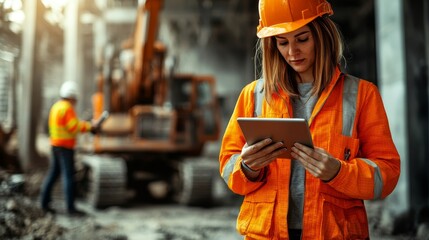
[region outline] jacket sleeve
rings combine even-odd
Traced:
[[[220,165],[220,174],[231,190],[236,194],[245,195],[261,187],[265,182],[252,182],[245,176],[241,168],[242,159],[240,154],[242,149],[246,142],[241,130],[237,122],[237,117],[252,117],[254,105],[253,103],[254,95],[253,90],[255,86],[255,81],[245,86],[240,94],[233,112],[225,131],[222,141],[219,157]]]
[[[341,161],[341,168],[338,174],[329,184],[337,190],[353,198],[364,199],[382,199],[388,196],[394,189],[400,176],[400,158],[393,141],[391,134],[387,117],[381,97],[375,85],[371,83],[368,82],[360,84],[358,99],[358,106],[355,126],[356,128],[356,136],[359,140],[359,150],[356,156],[348,161]]]
[[[83,121],[78,118],[73,108],[72,109],[71,107],[67,109],[65,115],[65,125],[69,132],[76,134],[76,133],[81,132],[81,133],[85,132],[89,132],[91,129],[91,123],[87,121]]]

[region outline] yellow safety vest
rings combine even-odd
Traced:
[[[52,146],[70,148],[68,149],[73,149],[76,143],[76,137],[79,132],[86,132],[90,131],[91,127],[90,123],[86,121],[82,121],[78,119],[72,104],[66,100],[60,100],[53,105],[50,111],[49,118],[49,131],[51,144]]]

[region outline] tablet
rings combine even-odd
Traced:
[[[102,125],[104,121],[108,118],[109,114],[109,112],[107,111],[103,111],[101,115],[97,121],[97,125],[100,126]]]
[[[294,143],[300,143],[313,148],[313,144],[311,134],[306,120],[302,118],[269,118],[239,117],[237,120],[245,138],[248,144],[251,145],[266,138],[271,138],[274,142],[278,142],[282,141],[287,149],[288,150],[279,157],[283,158],[292,158],[291,153],[291,148]]]

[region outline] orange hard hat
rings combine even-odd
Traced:
[[[259,38],[263,38],[290,32],[298,29],[304,26],[319,16],[323,16],[324,14],[332,15],[333,11],[330,4],[325,0],[259,0],[259,25],[257,28],[257,35]]]

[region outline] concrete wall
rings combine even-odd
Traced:
[[[404,44],[404,33],[402,13],[402,2],[398,0],[376,0],[377,52],[379,82],[379,86],[386,109],[393,138],[401,158],[401,174],[399,182],[393,194],[386,199],[387,210],[384,214],[383,223],[384,227],[393,228],[392,219],[402,213],[409,209],[408,189],[408,151],[406,93],[405,53]]]
[[[406,67],[407,93],[408,143],[409,149],[408,153],[409,159],[408,164],[409,182],[410,214],[415,215],[414,220],[414,224],[418,226],[425,220],[429,225],[429,176],[428,174],[429,164],[428,160],[429,156],[429,136],[428,131],[429,127],[428,106],[428,57],[427,53],[428,43],[428,27],[429,23],[428,0],[415,0],[413,1],[403,1],[405,51]]]
[[[383,226],[397,233],[409,231],[414,231],[429,222],[429,180],[428,173],[429,165],[428,161],[429,155],[429,128],[428,109],[429,103],[428,78],[429,49],[428,45],[429,27],[429,3],[424,0],[408,1],[394,0],[376,0],[377,35],[377,53],[380,87],[389,119],[393,138],[401,157],[401,175],[397,187],[391,196],[386,199],[384,205],[386,210],[383,214]],[[426,228],[425,234],[427,238],[428,231]],[[422,234],[419,230],[417,235]]]

